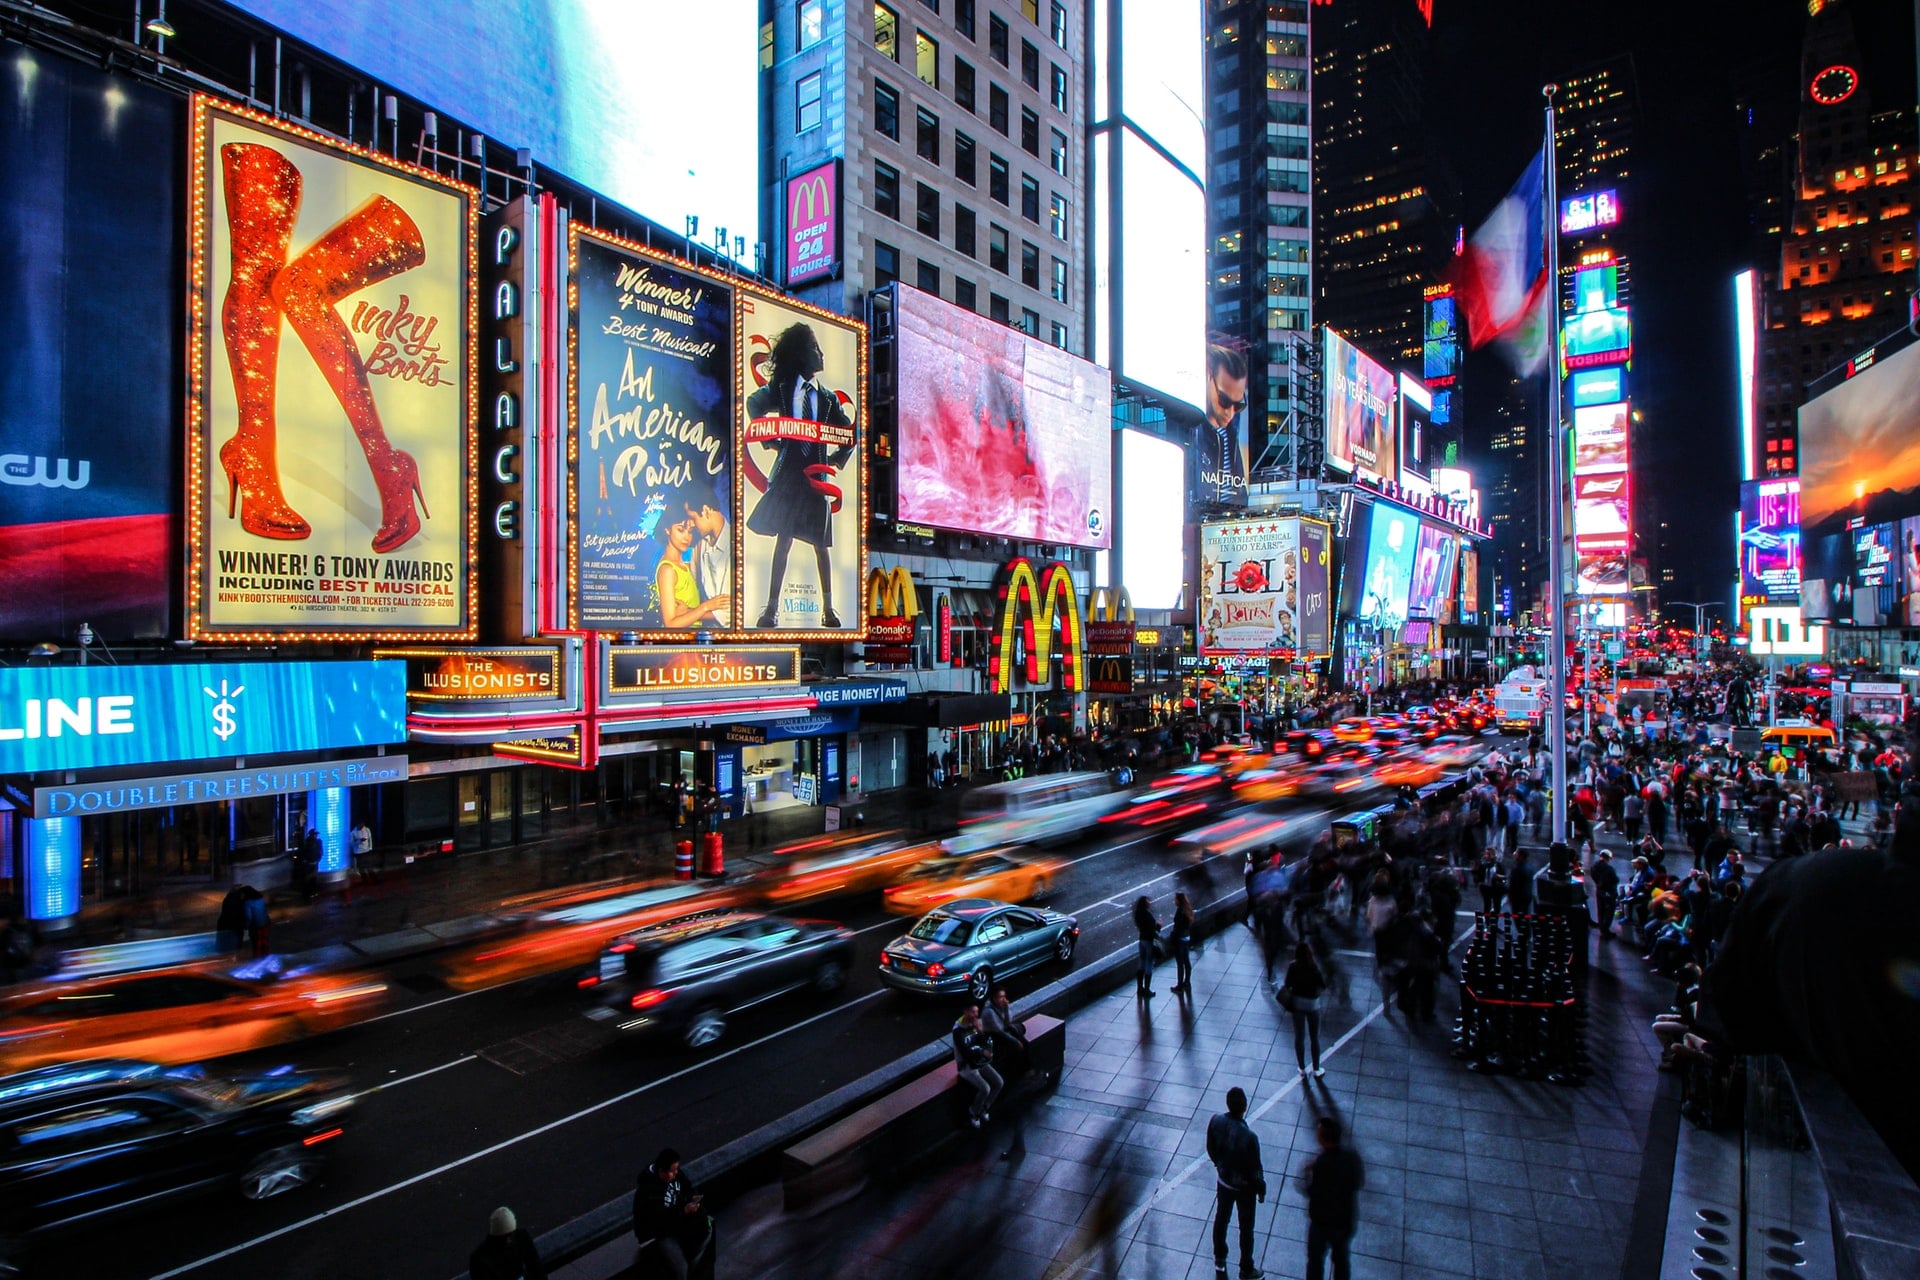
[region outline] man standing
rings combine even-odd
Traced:
[[[724,599],[729,602],[728,607],[717,609],[707,616],[717,628],[726,629],[732,626],[733,552],[730,527],[726,515],[715,506],[710,493],[703,496],[698,506],[690,501],[683,504],[694,525],[698,538],[693,551],[693,568],[696,582],[703,602]]]
[[[370,827],[364,819],[353,829],[351,837],[351,847],[352,865],[355,872],[364,878],[369,874],[365,863],[373,848],[373,837]]]
[[[1206,1152],[1216,1169],[1216,1210],[1213,1239],[1216,1276],[1225,1277],[1228,1253],[1227,1234],[1229,1219],[1237,1207],[1239,1217],[1240,1280],[1258,1280],[1262,1273],[1253,1265],[1254,1201],[1264,1202],[1266,1186],[1258,1139],[1244,1118],[1248,1103],[1245,1092],[1237,1086],[1230,1088],[1226,1096],[1227,1112],[1212,1116],[1207,1131]]]
[[[1351,1280],[1349,1249],[1357,1218],[1357,1194],[1364,1185],[1364,1167],[1357,1153],[1341,1145],[1342,1129],[1339,1119],[1323,1115],[1316,1124],[1316,1138],[1321,1149],[1302,1172],[1299,1184],[1308,1201],[1307,1280],[1323,1280],[1325,1258],[1332,1253],[1334,1280]]]
[[[1600,937],[1607,940],[1613,937],[1613,921],[1618,902],[1619,888],[1619,878],[1618,871],[1613,862],[1610,850],[1602,849],[1589,870],[1589,876],[1595,888]]]
[[[674,1280],[687,1280],[691,1276],[713,1276],[714,1237],[712,1220],[702,1212],[702,1196],[695,1194],[690,1180],[682,1173],[679,1154],[673,1148],[663,1148],[653,1163],[639,1175],[633,1205],[633,1231],[642,1246],[652,1241],[650,1251],[664,1273]]]

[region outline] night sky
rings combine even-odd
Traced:
[[[1671,599],[1726,600],[1734,568],[1732,516],[1738,505],[1738,450],[1731,275],[1752,262],[1734,107],[1737,83],[1764,85],[1789,132],[1795,119],[1806,0],[1620,0],[1610,3],[1563,0],[1437,0],[1434,24],[1435,58],[1427,93],[1432,144],[1452,162],[1463,186],[1463,218],[1469,235],[1511,186],[1543,136],[1541,85],[1625,51],[1635,59],[1641,103],[1634,157],[1637,205],[1625,205],[1621,242],[1634,261],[1636,307],[1633,397],[1648,418],[1634,483],[1655,489],[1662,517],[1676,526],[1672,545],[1683,548]],[[1877,111],[1914,103],[1915,45],[1910,0],[1848,0],[1864,49],[1863,76]],[[1498,357],[1485,350],[1469,359],[1463,381],[1472,433],[1474,379],[1504,376]],[[1481,455],[1486,441],[1469,434],[1469,455]]]

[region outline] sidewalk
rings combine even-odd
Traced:
[[[1294,1067],[1290,1023],[1265,984],[1255,940],[1235,925],[1197,959],[1191,1005],[1168,994],[1169,970],[1154,1001],[1138,1001],[1129,987],[1098,1001],[1068,1021],[1068,1071],[1057,1090],[1026,1112],[935,1158],[934,1166],[808,1219],[781,1215],[777,1187],[724,1209],[719,1277],[791,1280],[893,1274],[1059,1280],[1084,1276],[1209,1280],[1214,1176],[1204,1154],[1205,1127],[1231,1085],[1246,1088],[1268,1175],[1269,1199],[1257,1214],[1256,1263],[1271,1277],[1303,1276],[1306,1215],[1295,1177],[1315,1150],[1314,1119],[1328,1113],[1342,1117],[1368,1170],[1353,1247],[1356,1279],[1618,1280],[1633,1249],[1637,1272],[1656,1275],[1672,1169],[1673,1087],[1656,1070],[1658,1051],[1646,1024],[1667,1004],[1666,983],[1647,974],[1632,947],[1602,946],[1592,982],[1589,1043],[1596,1074],[1578,1089],[1473,1073],[1452,1057],[1448,1028],[1457,999],[1445,982],[1438,1026],[1414,1026],[1381,1014],[1365,951],[1340,952],[1357,1007],[1323,1014],[1324,1081],[1301,1082]]]

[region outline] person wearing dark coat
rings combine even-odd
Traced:
[[[1236,1086],[1227,1091],[1227,1111],[1212,1116],[1207,1129],[1206,1152],[1216,1171],[1216,1210],[1212,1235],[1216,1272],[1224,1274],[1228,1255],[1227,1230],[1231,1216],[1237,1212],[1239,1219],[1240,1276],[1245,1280],[1258,1280],[1262,1273],[1255,1266],[1253,1249],[1255,1200],[1264,1201],[1267,1190],[1259,1141],[1246,1121],[1247,1099],[1243,1090]]]
[[[518,1225],[514,1214],[507,1207],[499,1207],[489,1217],[488,1237],[470,1255],[469,1280],[547,1280],[548,1275],[530,1234]]]
[[[1507,896],[1512,914],[1530,914],[1532,910],[1533,894],[1533,869],[1529,866],[1527,852],[1523,849],[1516,852],[1508,870],[1507,883]]]
[[[1462,889],[1451,868],[1443,865],[1430,872],[1426,882],[1426,894],[1433,913],[1436,931],[1445,947],[1451,948],[1457,925],[1457,914],[1462,898]]]
[[[1364,1166],[1357,1153],[1341,1144],[1342,1128],[1339,1120],[1331,1115],[1320,1118],[1316,1125],[1316,1138],[1321,1150],[1307,1165],[1298,1179],[1308,1202],[1307,1259],[1306,1275],[1309,1280],[1322,1280],[1327,1254],[1332,1254],[1334,1280],[1350,1280],[1349,1246],[1357,1223],[1357,1195],[1364,1185]]]
[[[768,443],[777,455],[764,492],[745,518],[747,530],[776,540],[770,566],[768,597],[757,625],[766,629],[778,625],[780,596],[792,545],[796,540],[813,546],[822,596],[821,626],[837,630],[842,624],[833,607],[831,549],[833,542],[833,514],[842,500],[833,495],[830,480],[853,456],[855,444],[835,447],[821,441],[779,438]],[[747,398],[749,419],[776,417],[808,421],[853,431],[855,424],[832,390],[815,381],[826,365],[824,354],[810,324],[797,323],[784,330],[772,344],[769,383]]]
[[[1619,887],[1619,874],[1609,850],[1602,850],[1588,870],[1588,876],[1594,885],[1600,935],[1604,939],[1612,939],[1614,915],[1618,905]]]
[[[682,1171],[678,1152],[665,1147],[637,1179],[632,1216],[634,1236],[645,1246],[662,1271],[674,1280],[685,1280],[694,1275],[712,1276],[714,1235],[711,1220],[702,1210],[702,1197],[695,1193],[692,1183]]]

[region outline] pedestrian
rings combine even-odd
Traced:
[[[1597,923],[1601,938],[1608,939],[1613,937],[1614,916],[1617,909],[1619,893],[1619,872],[1613,862],[1611,851],[1603,848],[1589,870],[1589,877],[1595,888],[1598,917]]]
[[[1004,1079],[993,1067],[993,1044],[982,1021],[979,1005],[969,1004],[952,1026],[951,1041],[959,1077],[976,1091],[969,1105],[969,1124],[979,1130],[990,1117],[990,1109],[1004,1086]]]
[[[1357,1195],[1364,1185],[1364,1167],[1357,1153],[1341,1145],[1342,1127],[1339,1120],[1331,1115],[1319,1118],[1315,1131],[1320,1150],[1302,1172],[1299,1183],[1307,1198],[1308,1219],[1306,1280],[1323,1280],[1326,1256],[1332,1254],[1334,1280],[1351,1280],[1349,1246],[1356,1227]]]
[[[982,1023],[988,1034],[999,1073],[1006,1079],[1016,1079],[1028,1070],[1030,1055],[1024,1021],[1012,1012],[1008,992],[1002,987],[992,991],[988,1004],[982,1011]]]
[[[1155,948],[1161,926],[1152,911],[1149,898],[1143,895],[1137,898],[1133,906],[1132,913],[1138,940],[1137,996],[1151,998],[1156,994],[1151,986],[1151,977],[1155,961]]]
[[[1225,1277],[1228,1254],[1227,1235],[1229,1219],[1237,1209],[1239,1221],[1240,1280],[1258,1280],[1262,1274],[1254,1264],[1254,1201],[1264,1202],[1267,1189],[1258,1139],[1245,1119],[1248,1102],[1245,1091],[1235,1085],[1226,1094],[1227,1111],[1213,1116],[1207,1129],[1206,1152],[1216,1171],[1216,1209],[1212,1234],[1216,1276]]]
[[[632,1215],[634,1236],[671,1280],[688,1280],[692,1277],[712,1277],[714,1267],[715,1233],[713,1219],[702,1211],[703,1200],[682,1170],[679,1153],[670,1147],[663,1149],[637,1179]]]
[[[1498,913],[1506,891],[1505,873],[1493,850],[1484,850],[1475,867],[1475,879],[1481,898],[1483,912],[1487,914]]]
[[[270,952],[270,917],[265,896],[250,885],[243,885],[243,917],[252,952],[255,957],[263,957]]]
[[[1507,892],[1511,913],[1519,915],[1531,914],[1533,891],[1532,870],[1529,865],[1527,850],[1521,849],[1516,852],[1512,860],[1507,878]]]
[[[1462,895],[1461,885],[1451,868],[1441,861],[1427,877],[1426,890],[1435,928],[1442,942],[1450,951],[1456,930],[1457,914]]]
[[[354,828],[351,834],[351,847],[352,867],[357,876],[363,880],[370,878],[371,873],[367,865],[373,848],[373,837],[369,824],[364,820]]]
[[[230,954],[238,950],[246,929],[246,886],[235,885],[223,896],[216,922],[217,946],[221,952]]]
[[[1191,976],[1191,943],[1194,920],[1194,911],[1188,895],[1183,891],[1175,894],[1175,908],[1171,925],[1170,942],[1176,964],[1177,981],[1171,990],[1177,994],[1190,994]]]
[[[1320,1059],[1320,1003],[1328,984],[1308,942],[1302,941],[1296,945],[1294,961],[1288,967],[1279,995],[1281,1002],[1292,1017],[1296,1061],[1302,1080],[1308,1076],[1307,1044],[1310,1038],[1312,1057],[1312,1072],[1317,1079],[1325,1075]]]
[[[488,1237],[470,1253],[469,1280],[547,1280],[548,1275],[530,1234],[519,1226],[511,1209],[503,1206],[494,1210],[488,1218]]]

